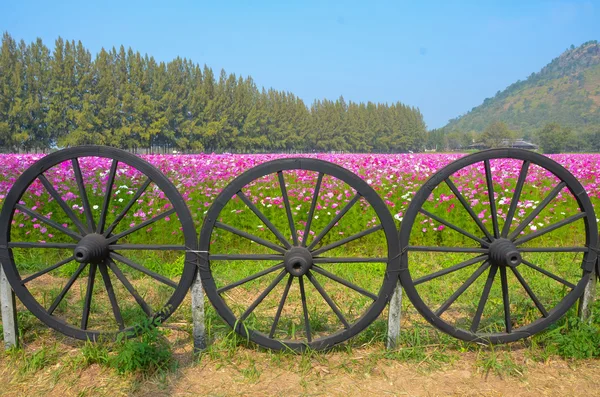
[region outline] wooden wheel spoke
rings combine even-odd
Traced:
[[[323,173],[319,172],[312,200],[305,227],[304,232],[302,239],[302,247],[306,247],[314,214],[320,191],[320,189],[323,177]]]
[[[86,266],[88,264],[82,263],[69,279],[59,294],[55,299],[47,311],[49,315],[52,315],[55,310],[62,301],[74,283]]]
[[[478,242],[484,246],[488,247],[490,243],[489,242],[478,237],[459,227],[446,220],[435,215],[420,207],[419,211],[426,216],[454,230]]]
[[[521,169],[519,175],[513,196],[511,199],[509,210],[502,230],[501,237],[507,237],[518,204],[528,171],[530,165],[530,161],[524,161]]]
[[[349,281],[329,272],[322,268],[315,265],[312,268],[314,271],[333,280],[370,298],[374,301],[378,299],[378,296],[354,284]]]
[[[439,317],[443,314],[458,297],[464,293],[469,286],[473,284],[480,275],[490,266],[489,262],[484,262],[455,292],[436,310],[435,315]]]
[[[320,248],[312,252],[312,255],[318,255],[330,250],[346,244],[353,241],[383,229],[383,225],[379,224],[378,225],[363,231],[347,237],[343,239],[327,245]]]
[[[548,313],[544,306],[535,294],[531,288],[520,273],[517,268],[510,267],[512,271],[519,281],[538,309],[543,317],[548,317]]]
[[[111,258],[131,267],[151,277],[160,282],[173,288],[177,288],[177,284],[170,279],[151,270],[137,263],[130,259],[119,254],[115,252],[110,252],[110,256]]]
[[[564,285],[568,286],[569,288],[573,289],[577,286],[560,277],[528,261],[529,260],[522,259],[522,263],[531,268],[532,268],[545,275]]]
[[[126,236],[135,232],[156,222],[172,214],[176,211],[175,208],[172,208],[163,212],[158,215],[135,226],[121,233],[114,235],[107,239],[108,243],[110,244]]]
[[[91,263],[88,278],[87,288],[85,298],[81,323],[81,329],[86,330],[88,325],[89,315],[90,314],[92,298],[96,272],[97,268],[97,263]]]
[[[432,246],[408,246],[404,249],[407,251],[428,252],[437,252],[460,253],[473,253],[486,254],[490,251],[486,248],[481,248],[459,247],[454,247]]]
[[[543,199],[540,203],[515,229],[508,237],[510,240],[514,240],[539,214],[558,194],[566,185],[566,182],[561,182],[553,189],[550,194]]]
[[[15,207],[21,211],[35,218],[44,223],[65,234],[77,241],[78,241],[83,237],[79,234],[74,232],[69,229],[64,227],[56,222],[50,219],[45,217],[37,212],[25,206],[20,204],[16,204]]]
[[[490,162],[487,158],[484,163],[487,187],[493,226],[494,236],[496,238],[500,237],[499,227],[496,207],[494,190],[492,174],[490,164]]]
[[[284,267],[284,263],[283,262],[269,268],[256,273],[252,275],[235,282],[227,285],[216,290],[219,294],[241,285],[273,272]]]
[[[430,274],[419,278],[413,281],[413,285],[418,285],[436,278],[459,270],[472,265],[484,261],[489,257],[486,255],[482,255],[480,256],[474,257],[452,266]]]
[[[215,223],[215,227],[228,231],[239,236],[247,239],[257,243],[273,250],[281,253],[285,253],[286,249],[267,240],[261,238],[252,234],[245,232],[227,224],[217,221]]]
[[[149,317],[153,316],[153,311],[143,298],[139,294],[137,291],[129,281],[111,258],[108,258],[108,266],[123,285],[134,298],[138,304],[142,309]]]
[[[143,185],[141,185],[131,199],[123,209],[117,216],[110,226],[106,228],[103,234],[106,237],[110,235],[114,229],[120,222],[141,196],[145,191],[151,183],[151,179],[147,178]]]
[[[587,216],[586,212],[581,212],[577,214],[569,217],[553,224],[543,229],[534,232],[520,238],[514,241],[514,245],[518,246],[526,242],[541,236],[557,229],[567,225]]]
[[[283,278],[287,272],[283,269],[279,274],[269,285],[252,303],[240,317],[239,320],[243,322],[254,310],[264,299],[277,285]]]
[[[321,263],[321,264],[325,263],[388,263],[388,257],[375,257],[371,258],[363,257],[314,257],[312,262],[316,264]]]
[[[294,277],[290,275],[287,283],[279,303],[277,311],[269,334],[269,338],[273,338],[274,334],[275,334],[278,323],[288,294]]]
[[[169,251],[185,251],[189,249],[185,246],[179,245],[169,245],[147,244],[110,244],[109,247],[110,250],[118,251],[119,250],[147,250],[154,251],[152,250]]]
[[[106,264],[103,263],[99,265],[99,270],[101,274],[112,308],[115,319],[118,325],[120,330],[124,330],[124,322],[121,313],[114,291],[110,277],[108,273]]]
[[[476,313],[475,313],[470,330],[472,333],[476,333],[480,323],[481,317],[489,295],[498,267],[496,266],[492,266],[489,271],[487,279],[481,296],[479,302]]]
[[[23,248],[46,249],[67,249],[71,250],[76,248],[78,244],[70,243],[50,243],[28,242],[9,242],[8,245],[9,248]]]
[[[522,247],[518,249],[521,252],[569,252],[571,253],[576,252],[580,252],[585,253],[590,251],[587,247]]]
[[[209,254],[209,261],[218,261],[222,260],[227,261],[246,260],[259,261],[270,260],[279,261],[283,260],[284,256],[283,255],[267,254]]]
[[[354,205],[360,198],[362,196],[357,192],[355,195],[343,208],[329,223],[315,238],[308,247],[309,250],[312,250],[321,240],[339,221]]]
[[[304,275],[299,278],[299,285],[301,297],[301,301],[302,305],[306,336],[309,343],[312,341],[311,329],[308,312],[306,296],[304,282]]]
[[[106,187],[105,194],[101,211],[100,218],[98,224],[98,233],[103,234],[111,196],[112,191],[116,174],[118,164],[118,160],[113,160],[110,169]]]
[[[70,207],[69,207],[49,181],[43,174],[39,174],[38,178],[42,183],[46,189],[53,198],[71,220],[75,226],[81,234],[86,234],[86,229],[79,219],[74,213]]]
[[[512,327],[510,311],[510,302],[509,295],[507,278],[506,267],[502,266],[500,268],[501,282],[503,301],[504,312],[505,324],[505,328],[507,333],[512,333]]]
[[[60,261],[53,265],[38,272],[34,274],[29,276],[21,281],[22,286],[23,285],[43,275],[64,265],[74,260],[75,259],[74,255]]]
[[[77,158],[72,158],[72,166],[80,194],[84,209],[84,212],[86,216],[88,226],[88,230],[91,234],[95,229],[95,224],[92,213],[84,183],[82,174],[79,162]]]
[[[250,200],[241,190],[237,192],[237,195],[246,205],[267,227],[287,249],[291,248],[290,244],[287,240],[281,233],[266,217]]]
[[[471,207],[455,185],[448,177],[445,182],[450,189],[451,189],[453,193],[480,229],[491,242],[494,239],[482,222],[476,215]]]
[[[295,225],[292,213],[289,199],[287,191],[285,184],[284,176],[282,171],[278,171],[277,173],[280,187],[287,215],[290,230],[293,243],[294,247],[298,245],[298,239]]]
[[[314,286],[336,315],[347,330],[350,326],[348,322],[335,303],[326,292],[309,270],[306,274],[309,280]]]

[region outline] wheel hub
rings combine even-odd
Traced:
[[[100,263],[109,256],[108,240],[103,235],[95,233],[91,233],[83,237],[79,242],[74,250],[74,256],[76,261],[82,263]]]
[[[284,262],[286,270],[292,275],[298,277],[302,276],[308,272],[313,264],[313,260],[312,255],[308,249],[303,247],[293,247],[287,251],[284,257]]]
[[[505,238],[500,238],[493,241],[489,247],[489,254],[490,262],[494,265],[499,266],[503,266],[516,267],[521,263],[522,259],[521,254],[513,243],[513,242]]]

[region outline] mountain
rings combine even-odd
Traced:
[[[579,130],[600,127],[600,44],[596,41],[589,41],[578,47],[573,46],[536,73],[532,73],[525,81],[518,81],[491,98],[485,99],[483,103],[464,115],[449,121],[448,125],[444,127],[444,131],[482,131],[490,124],[497,121],[503,121],[519,135],[527,137],[550,122],[556,122],[563,126]]]

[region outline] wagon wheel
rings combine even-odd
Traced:
[[[100,336],[112,338],[119,333],[136,334],[145,326],[156,324],[168,318],[184,298],[193,278],[196,266],[193,252],[197,243],[196,234],[190,213],[183,199],[169,180],[153,166],[132,154],[108,147],[85,146],[66,149],[44,157],[26,170],[16,181],[6,197],[0,217],[0,257],[7,277],[15,293],[27,308],[45,324],[66,335],[83,340],[97,340]]]
[[[504,343],[530,336],[546,328],[566,312],[581,295],[593,269],[597,250],[597,228],[595,215],[590,200],[582,186],[573,175],[555,161],[536,153],[515,149],[495,149],[469,155],[450,164],[431,177],[415,195],[402,222],[399,242],[404,248],[400,276],[404,289],[418,311],[435,327],[462,340],[490,343]]]
[[[301,350],[308,346],[314,349],[325,349],[350,338],[372,323],[382,311],[393,291],[399,266],[399,249],[394,221],[379,195],[361,178],[345,169],[325,161],[304,158],[277,160],[265,163],[247,171],[234,180],[219,194],[206,215],[200,237],[200,272],[207,295],[221,317],[238,333],[267,348]]]

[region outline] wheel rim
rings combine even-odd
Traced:
[[[100,336],[111,338],[119,333],[136,334],[148,326],[166,320],[183,300],[193,279],[195,268],[196,233],[188,207],[171,182],[153,166],[136,156],[120,150],[106,147],[87,146],[67,149],[46,156],[27,169],[17,180],[7,195],[0,217],[1,260],[8,279],[15,293],[27,308],[45,324],[71,337],[86,340],[97,340]],[[165,230],[174,229],[173,235],[165,236]],[[33,266],[28,257],[36,258]]]
[[[201,253],[200,272],[207,295],[222,318],[241,335],[267,348],[301,350],[305,348],[325,349],[354,336],[374,321],[384,308],[394,288],[399,261],[399,250],[394,223],[384,203],[374,190],[359,177],[336,165],[315,159],[287,159],[272,161],[253,168],[232,181],[218,196],[206,215],[200,237],[199,249]],[[351,244],[363,244],[379,236],[380,245],[372,252],[378,252],[377,256],[356,254],[341,256]],[[351,230],[346,225],[364,214],[364,210],[374,217],[369,225],[338,238],[332,236],[342,230]],[[378,271],[375,281],[356,280],[370,266]],[[338,197],[345,195],[335,213],[333,204],[324,202],[333,193]],[[354,312],[346,307],[350,298],[356,306]],[[230,276],[241,268],[249,268],[246,272]],[[264,226],[257,229],[257,222]],[[330,211],[323,209],[327,204]]]
[[[544,156],[520,149],[499,149],[480,152],[455,161],[432,176],[415,195],[402,222],[400,233],[400,243],[405,252],[402,258],[400,277],[404,289],[417,310],[435,327],[462,340],[495,343],[509,342],[535,334],[550,325],[566,312],[582,294],[596,260],[597,228],[593,207],[582,185],[564,167]]]

